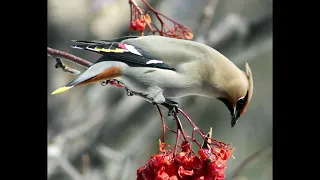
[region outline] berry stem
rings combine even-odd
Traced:
[[[175,144],[173,150],[173,157],[175,157],[177,149],[178,143],[180,136],[180,130],[178,126],[177,127],[177,131]]]
[[[195,124],[189,117],[181,108],[176,108],[178,109],[178,113],[179,111],[189,122],[192,126],[194,130],[198,132],[202,137],[204,139],[207,137],[203,132],[202,130],[198,128]]]
[[[176,112],[174,112],[174,117],[177,123],[177,130],[180,130],[182,134],[185,141],[188,141],[188,139],[185,132],[183,128],[180,120],[179,117],[178,117]]]
[[[161,140],[164,144],[165,136],[166,125],[164,119],[164,118],[160,109],[158,105],[156,103],[155,105],[160,115],[162,123],[162,139]]]

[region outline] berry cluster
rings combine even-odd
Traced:
[[[195,154],[192,149],[190,144],[184,140],[181,145],[181,150],[175,153],[171,150],[164,150],[162,147],[166,144],[162,143],[160,145],[160,149],[159,153],[152,155],[147,164],[141,167],[137,171],[137,180],[223,180],[225,176],[224,171],[226,167],[226,162],[229,157],[232,156],[231,152],[232,150],[225,144],[220,142],[214,145],[208,145],[207,147],[203,147],[198,150],[198,155]]]
[[[142,36],[151,33],[155,35],[157,34],[168,37],[180,39],[189,39],[189,40],[193,39],[193,34],[191,31],[191,29],[179,23],[178,23],[159,12],[157,11],[149,4],[144,0],[141,0],[145,5],[148,10],[149,11],[146,11],[142,8],[137,5],[133,0],[129,0],[131,11],[130,30],[133,31],[141,31]],[[153,23],[150,16],[152,14],[153,14],[155,18],[153,20],[158,21],[158,23]]]

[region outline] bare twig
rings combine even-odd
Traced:
[[[226,16],[224,20],[223,20],[217,24],[215,28],[213,28],[203,35],[201,35],[196,38],[196,41],[209,45],[215,48],[222,43],[227,41],[234,37],[240,38],[246,36],[248,32],[249,24],[246,19],[242,16],[238,14],[231,13]]]
[[[239,176],[244,169],[252,162],[260,157],[265,153],[271,151],[272,151],[272,144],[270,143],[268,144],[256,152],[247,157],[233,172],[231,176],[228,180],[230,180],[234,179]]]
[[[61,68],[64,72],[68,72],[74,75],[76,75],[80,73],[81,72],[75,69],[73,69],[64,64],[63,63],[60,58],[56,57],[58,58],[53,58],[56,60],[56,64],[55,67],[57,68]]]
[[[175,21],[154,9],[151,5],[144,0],[141,0],[148,9],[148,10],[147,14],[145,10],[140,8],[134,0],[128,0],[131,10],[131,22],[136,19],[141,19],[146,22],[147,28],[143,28],[142,33],[143,36],[145,30],[147,36],[150,32],[155,35],[157,33],[162,36],[164,36],[181,39],[191,39],[193,38],[193,34],[190,28],[187,27]],[[160,27],[159,27],[153,23],[151,21],[150,17],[147,18],[147,17],[149,13],[153,13],[156,17],[160,24]],[[172,23],[173,25],[172,29],[169,27],[167,23]]]
[[[74,63],[82,66],[86,68],[90,67],[93,64],[89,61],[85,60],[81,58],[65,52],[48,47],[47,48],[47,52],[48,56],[54,57],[55,58],[59,57],[67,60]]]
[[[129,4],[131,5],[131,4],[135,7],[136,7],[140,14],[144,14],[140,7],[138,5],[135,1],[136,0],[129,0]],[[132,11],[132,6],[130,6],[130,7]]]
[[[165,140],[165,135],[166,125],[164,119],[164,118],[160,109],[158,105],[157,104],[155,105],[159,113],[161,119],[162,125],[162,135],[161,142],[164,142]]]
[[[53,143],[49,145],[50,149],[48,156],[50,155],[57,158],[55,159],[48,160],[48,177],[52,176],[57,170],[57,167],[62,165],[56,162],[56,159],[62,156],[68,158],[68,160],[72,160],[72,158],[79,154],[82,150],[88,147],[92,142],[92,141],[100,130],[101,127],[105,119],[101,116],[96,116],[95,118],[91,118],[88,122],[79,125],[70,130],[66,130],[66,131],[61,133],[56,137],[54,138]],[[100,111],[104,113],[106,109],[103,105]],[[99,111],[95,113],[99,115]]]
[[[71,178],[71,179],[76,180],[81,180],[84,178],[81,175],[73,166],[68,160],[60,156],[56,157],[59,162],[59,163],[61,167]]]
[[[206,34],[205,32],[207,32],[210,26],[214,16],[215,10],[219,2],[219,0],[209,0],[207,4],[203,9],[202,15],[200,16],[199,20],[200,22],[198,27],[195,32],[196,36]]]
[[[101,143],[102,144],[99,144],[95,147],[98,153],[102,155],[106,158],[112,159],[114,161],[118,162],[122,162],[126,157],[125,155],[120,152],[116,151],[109,147]]]

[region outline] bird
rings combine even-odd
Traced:
[[[121,82],[128,92],[135,92],[143,95],[154,104],[162,105],[168,108],[171,113],[180,105],[172,99],[188,96],[198,96],[207,97],[221,101],[227,107],[231,117],[231,127],[234,127],[240,117],[246,110],[251,100],[253,93],[253,79],[251,69],[246,61],[244,72],[225,56],[213,48],[205,44],[193,40],[179,39],[156,35],[149,35],[147,36],[124,36],[119,38],[107,40],[94,40],[90,41],[82,40],[71,40],[74,44],[70,47],[100,54],[102,56],[97,60],[85,71],[76,78],[62,87],[56,90],[51,94],[57,94],[78,86],[99,82],[114,80]]]

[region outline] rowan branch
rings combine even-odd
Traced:
[[[48,47],[47,48],[47,52],[48,56],[55,57],[59,57],[69,61],[77,64],[87,68],[91,66],[92,64],[91,62],[76,56],[65,52]]]
[[[53,59],[57,60],[56,61],[56,63],[55,67],[57,68],[61,68],[64,72],[68,72],[74,75],[80,74],[80,71],[75,69],[73,69],[64,64],[60,58],[57,57]]]
[[[143,2],[147,9],[147,11],[139,7],[137,3],[133,0],[128,0],[128,2],[130,6],[131,16],[130,21],[131,23],[138,20],[139,23],[146,23],[142,29],[136,29],[131,27],[131,24],[130,26],[130,30],[137,31],[141,31],[142,35],[151,33],[155,35],[158,33],[160,36],[164,36],[173,38],[182,39],[187,39],[191,40],[194,36],[190,28],[187,27],[177,22],[163,14],[154,9],[149,3],[144,0],[140,0]],[[149,15],[151,13],[155,15],[157,20],[160,24],[160,28],[154,23],[152,21]],[[172,24],[173,27],[170,27],[169,24]]]

